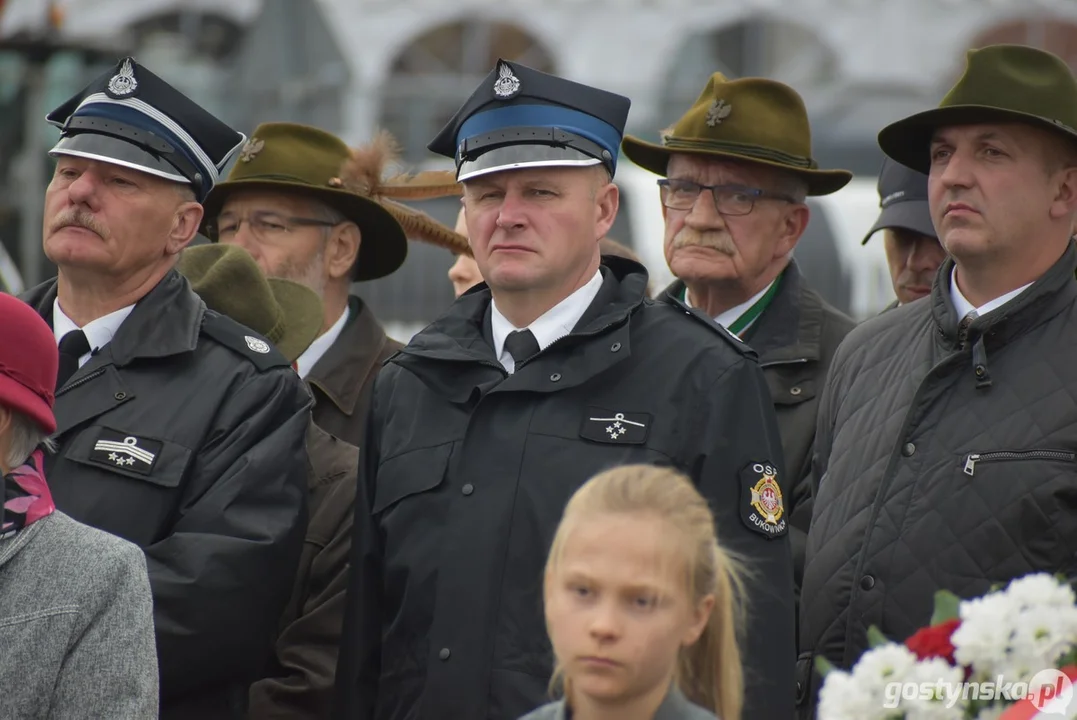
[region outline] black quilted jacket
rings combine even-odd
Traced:
[[[1037,570],[1077,575],[1077,283],[1074,279],[1077,255],[1072,245],[1050,271],[1017,298],[972,322],[958,320],[948,294],[952,260],[941,266],[931,297],[891,310],[854,329],[838,350],[821,403],[813,471],[815,500],[803,587],[798,699],[803,718],[807,717],[821,679],[809,669],[813,652],[847,668],[867,649],[866,630],[874,623],[891,639],[902,640],[930,621],[935,590],[946,588],[964,597],[982,594],[996,583]]]

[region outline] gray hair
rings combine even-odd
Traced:
[[[781,171],[774,172],[775,189],[776,191],[792,198],[795,202],[803,204],[806,200],[808,189],[808,184],[806,180],[794,174]]]
[[[8,468],[14,469],[24,464],[39,445],[44,445],[50,451],[55,450],[55,445],[37,423],[27,416],[13,410],[9,410],[10,423],[8,429],[8,439],[6,451],[5,463]]]

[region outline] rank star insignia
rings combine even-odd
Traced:
[[[494,93],[498,98],[505,99],[509,99],[513,97],[520,91],[521,85],[520,81],[513,73],[511,67],[504,63],[499,63],[498,68],[498,77],[495,81],[494,86]]]
[[[748,528],[771,538],[781,537],[788,530],[785,515],[783,493],[777,479],[777,469],[771,462],[758,462],[750,464],[739,474],[742,485],[742,519]]]
[[[130,95],[138,88],[138,82],[134,74],[134,68],[130,58],[126,58],[123,62],[117,74],[110,78],[107,86],[108,92],[117,97],[122,97]]]
[[[714,127],[720,124],[726,118],[730,115],[732,107],[722,99],[718,99],[713,102],[707,112],[705,121],[708,127]]]
[[[240,152],[239,158],[241,162],[248,163],[264,148],[264,141],[253,137],[252,136],[244,145]]]
[[[128,469],[146,475],[150,474],[164,445],[159,441],[143,438],[117,431],[103,428],[89,456],[90,460],[112,467]]]
[[[585,416],[580,431],[580,437],[597,442],[615,444],[645,444],[651,420],[650,415],[643,413],[634,413],[591,407]]]

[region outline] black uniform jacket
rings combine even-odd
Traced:
[[[232,717],[243,710],[247,686],[264,665],[294,578],[305,530],[307,461],[305,441],[312,399],[308,390],[283,356],[252,331],[208,309],[179,274],[172,271],[137,304],[111,340],[66,382],[56,395],[58,453],[47,461],[50,486],[57,507],[75,519],[128,540],[145,549],[154,600],[162,696],[162,717]],[[30,290],[23,298],[51,323],[56,280]]]
[[[376,382],[366,444],[361,453],[351,585],[338,676],[338,716],[364,720],[514,719],[547,702],[552,659],[543,618],[541,584],[547,552],[567,500],[584,481],[610,466],[636,462],[671,465],[690,475],[716,512],[720,541],[746,559],[754,575],[745,647],[748,672],[748,717],[787,718],[792,714],[794,653],[792,571],[785,515],[780,512],[784,483],[780,439],[766,382],[751,351],[709,319],[685,308],[644,299],[647,274],[641,265],[621,258],[604,258],[602,289],[574,330],[508,374],[495,358],[489,337],[490,291],[482,284],[457,300],[448,312],[391,359]],[[769,519],[751,505],[762,497],[769,503]]]

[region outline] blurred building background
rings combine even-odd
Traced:
[[[843,167],[873,179],[881,162],[875,134],[887,122],[935,104],[962,69],[966,49],[996,42],[1018,42],[1052,50],[1077,68],[1077,1],[1065,0],[746,0],[736,3],[687,0],[226,0],[0,0],[0,238],[29,285],[54,272],[40,252],[41,197],[52,167],[45,153],[58,136],[43,116],[126,52],[246,134],[262,121],[285,120],[318,125],[353,143],[365,142],[380,126],[393,132],[414,168],[445,167],[424,147],[501,56],[632,97],[628,132],[653,140],[693,102],[710,73],[718,69],[730,77],[760,75],[788,82],[804,96],[812,121],[815,156],[823,167]],[[453,298],[444,274],[453,259],[443,250],[413,243],[405,268],[389,278],[365,284],[360,290],[381,318],[410,327],[427,322]],[[642,238],[625,211],[611,235],[634,246],[661,238]],[[423,208],[451,226],[458,203],[451,199],[425,203]]]

